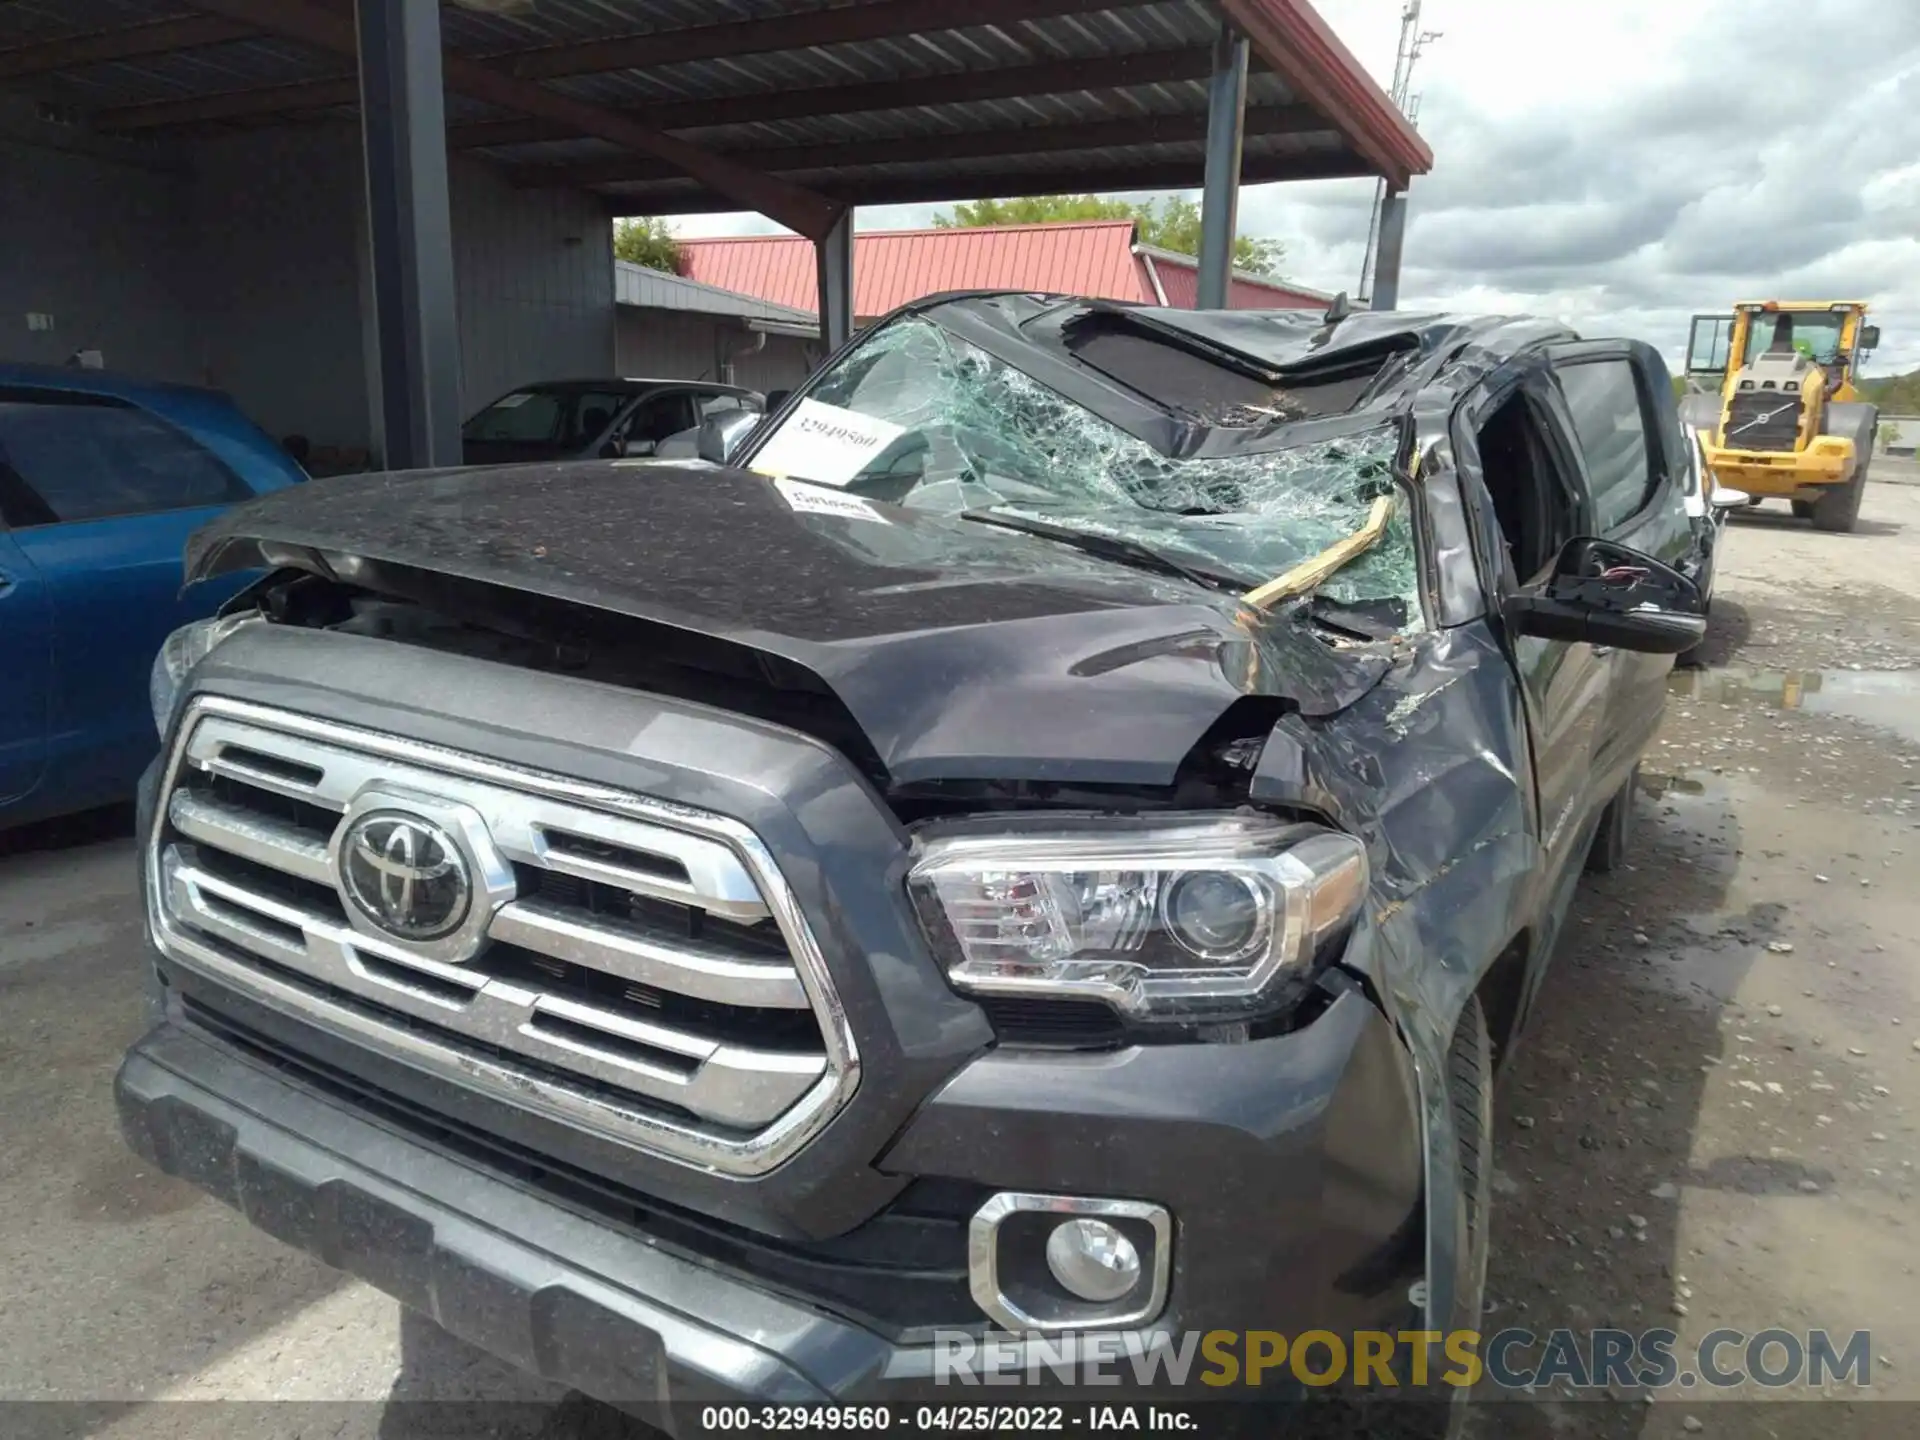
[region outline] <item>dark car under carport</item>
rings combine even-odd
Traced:
[[[651,455],[664,439],[736,410],[762,411],[765,399],[756,391],[714,383],[653,379],[587,379],[545,382],[519,387],[487,405],[466,422],[462,431],[463,462],[472,465]]]

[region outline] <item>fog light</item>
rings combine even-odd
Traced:
[[[1048,1267],[1055,1280],[1076,1298],[1095,1303],[1112,1303],[1129,1293],[1138,1282],[1142,1266],[1136,1246],[1117,1227],[1098,1219],[1081,1218],[1064,1222],[1053,1230],[1046,1243],[1045,1254]]]
[[[1145,1201],[1001,1191],[989,1197],[974,1214],[968,1229],[969,1290],[985,1316],[1007,1331],[1062,1332],[1091,1329],[1125,1329],[1153,1320],[1166,1306],[1172,1268],[1173,1217],[1165,1206]]]

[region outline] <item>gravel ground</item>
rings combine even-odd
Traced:
[[[1644,763],[1633,866],[1585,885],[1526,1039],[1498,1090],[1494,1240],[1486,1330],[1671,1326],[1680,1357],[1713,1329],[1872,1331],[1876,1399],[1920,1399],[1920,1301],[1913,1230],[1920,1109],[1920,811],[1920,488],[1874,485],[1855,535],[1821,535],[1771,507],[1734,517],[1721,563],[1706,669],[1677,673],[1662,736]],[[1920,1434],[1920,1411],[1907,1404],[1756,1405],[1754,1389],[1575,1400],[1565,1391],[1485,1408],[1474,1429],[1485,1436]]]
[[[1736,517],[1723,560],[1707,669],[1680,673],[1664,730],[1644,769],[1634,866],[1585,886],[1526,1041],[1501,1085],[1489,1328],[1671,1324],[1685,1347],[1713,1328],[1872,1330],[1875,1397],[1920,1399],[1920,1300],[1912,1229],[1920,1106],[1920,874],[1920,472],[1880,462],[1868,494],[1858,534],[1828,536],[1766,511]],[[403,1437],[481,1433],[577,1439],[627,1430],[611,1412],[540,1385],[407,1316],[391,1301],[268,1239],[196,1192],[148,1171],[118,1141],[108,1087],[122,1049],[138,1032],[138,927],[124,817],[0,837],[0,1234],[8,1269],[0,1320],[0,1400],[93,1401],[87,1410],[5,1408],[0,1430],[118,1437],[294,1434]],[[1920,1434],[1920,1411],[1904,1405],[1755,1406],[1746,1391],[1576,1401],[1551,1394],[1481,1407],[1472,1428],[1486,1436]],[[462,1413],[407,1402],[515,1398],[522,1407]],[[303,1408],[144,1403],[273,1399],[311,1402]]]

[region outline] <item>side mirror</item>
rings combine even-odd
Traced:
[[[1857,348],[1863,351],[1875,351],[1880,345],[1880,328],[1876,325],[1866,325],[1861,329]]]
[[[657,449],[657,442],[647,439],[629,439],[623,443],[622,450],[626,457],[646,457],[654,455]]]
[[[1746,492],[1735,489],[1716,486],[1709,494],[1709,503],[1715,510],[1728,510],[1745,507],[1752,503],[1752,497]]]
[[[1698,585],[1677,570],[1649,556],[1602,539],[1582,537],[1568,542],[1557,559],[1552,573],[1544,584],[1511,596],[1503,607],[1504,618],[1517,634],[1572,643],[1585,643],[1649,654],[1681,654],[1700,642],[1706,632],[1705,606]]]
[[[724,417],[714,417],[703,420],[698,431],[696,441],[696,453],[700,459],[718,465],[726,464],[732,449],[730,430]]]
[[[771,413],[783,406],[793,393],[791,389],[775,389],[766,393],[764,401],[765,413]]]

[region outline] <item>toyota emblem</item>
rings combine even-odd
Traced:
[[[380,809],[359,817],[341,839],[338,862],[344,895],[374,926],[399,940],[418,942],[435,940],[456,930],[467,917],[472,901],[473,884],[466,857],[449,832],[422,816]]]

